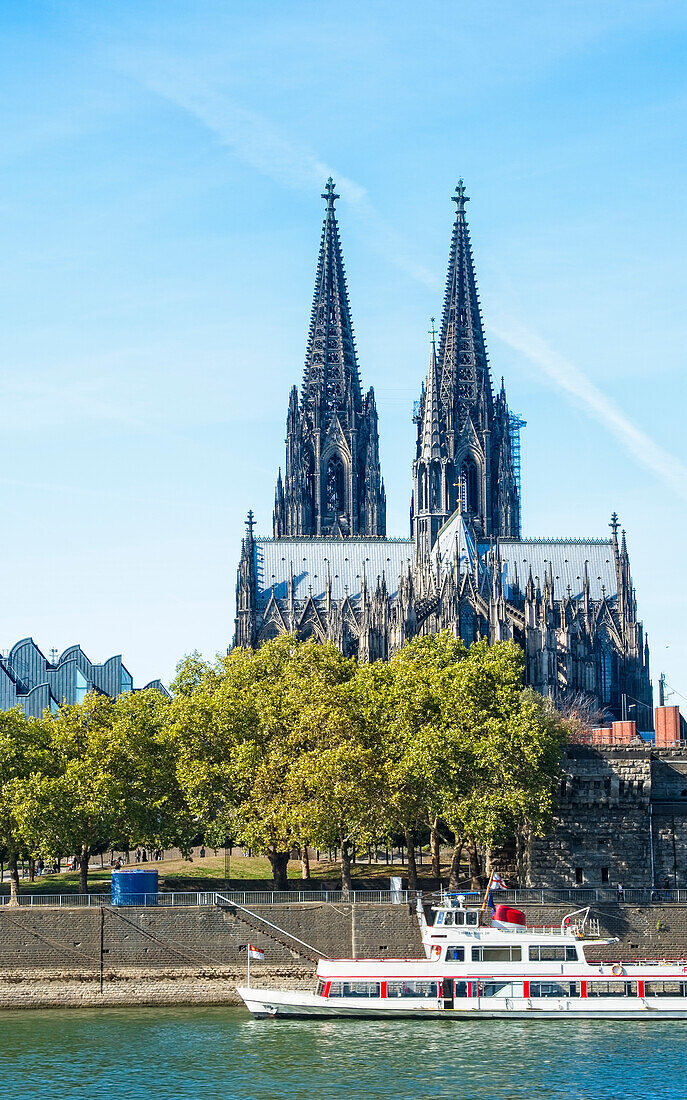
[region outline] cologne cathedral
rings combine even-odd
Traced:
[[[652,728],[648,646],[637,611],[625,535],[613,514],[610,539],[530,539],[521,537],[519,434],[523,422],[509,410],[504,383],[494,397],[466,215],[467,194],[461,180],[452,199],[456,206],[440,329],[432,332],[427,373],[414,416],[417,438],[413,467],[409,538],[386,537],[386,499],[379,458],[378,417],[373,388],[363,394],[335,207],[337,196],[331,178],[322,196],[326,203],[301,392],[294,386],[289,394],[284,475],[277,476],[272,538],[257,536],[250,512],[238,570],[235,645],[253,647],[284,632],[331,642],[360,661],[384,660],[415,635],[449,629],[469,644],[477,639],[514,640],[525,650],[527,683],[559,704],[583,695],[618,717],[635,717],[640,728]]]

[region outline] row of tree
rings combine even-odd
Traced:
[[[401,834],[406,840],[411,887],[416,883],[415,848],[418,835],[431,835],[435,877],[439,877],[439,844],[449,838],[454,847],[454,878],[463,852],[468,852],[473,876],[478,874],[478,853],[528,832],[540,834],[550,826],[564,729],[555,712],[541,696],[523,688],[523,654],[516,644],[479,642],[468,648],[448,633],[414,639],[390,661],[358,666],[331,646],[281,637],[253,652],[237,648],[211,665],[193,654],[180,665],[171,702],[153,690],[124,695],[114,702],[98,694],[36,722],[15,711],[0,714],[0,836],[16,890],[21,856],[77,854],[82,891],[86,892],[89,856],[104,846],[190,847],[200,830],[212,846],[223,846],[228,839],[268,856],[277,888],[286,888],[286,866],[293,849],[339,848],[344,889],[350,889],[353,851]]]

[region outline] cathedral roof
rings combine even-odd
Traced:
[[[264,601],[268,600],[273,588],[277,599],[287,599],[289,579],[293,576],[295,600],[305,600],[311,594],[315,599],[324,597],[328,574],[331,580],[332,599],[355,598],[360,595],[362,575],[364,571],[368,591],[373,591],[377,584],[377,579],[384,575],[388,593],[392,596],[396,593],[398,578],[414,560],[414,545],[411,539],[352,538],[343,540],[330,538],[293,538],[275,539],[257,538],[255,544],[257,587],[257,599]]]
[[[457,557],[460,562],[460,571],[465,572],[474,568],[476,548],[473,536],[466,524],[462,512],[456,511],[444,525],[439,532],[433,553],[439,556],[443,568],[446,569],[454,565]]]
[[[581,597],[585,561],[587,565],[591,598],[598,601],[604,593],[609,598],[617,595],[617,576],[614,562],[612,541],[605,539],[513,539],[499,538],[498,543],[502,567],[502,577],[506,599],[511,597],[516,578],[521,592],[524,591],[531,570],[535,584],[543,586],[545,577],[553,569],[555,598],[562,599],[570,586],[570,598]],[[491,546],[490,542],[480,542],[477,546],[461,511],[456,511],[443,526],[438,535],[433,554],[439,554],[444,571],[454,565],[457,547],[462,572],[473,570],[476,551],[483,561]]]
[[[534,581],[543,585],[545,576],[552,568],[556,600],[566,596],[569,585],[571,598],[581,597],[585,562],[587,562],[591,598],[598,601],[604,593],[609,598],[617,595],[617,576],[613,556],[612,541],[604,539],[525,539],[519,540],[499,539],[499,547],[503,568],[503,579],[506,598],[510,597],[516,573],[520,590],[524,590],[531,569]]]

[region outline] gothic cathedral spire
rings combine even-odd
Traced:
[[[442,523],[459,508],[478,538],[520,537],[520,506],[511,448],[510,417],[504,390],[494,402],[465,207],[468,197],[461,179],[452,198],[456,205],[437,358],[431,358],[428,381],[421,397],[416,458],[414,466],[415,481],[410,525],[418,553],[429,552]],[[432,414],[432,448],[427,447],[428,429],[427,417]],[[434,408],[428,409],[430,391]]]
[[[441,422],[440,387],[436,349],[436,334],[432,317],[430,353],[427,380],[416,421],[418,428],[417,453],[413,468],[413,488],[412,533],[420,556],[427,556],[436,539],[438,531],[448,517],[448,488],[446,484],[447,465],[445,440]]]
[[[328,536],[385,535],[386,525],[386,502],[379,461],[378,421],[373,389],[363,398],[335,206],[337,196],[331,176],[322,195],[326,202],[300,403],[296,386],[291,391],[287,418],[286,469],[283,483],[278,479],[273,522],[274,536]]]

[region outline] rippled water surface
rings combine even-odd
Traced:
[[[5,1096],[19,1099],[111,1097],[115,1100],[222,1098],[229,1100],[312,1100],[319,1097],[390,1098],[397,1100],[472,1100],[562,1098],[573,1100],[683,1099],[687,1094],[687,1022],[532,1022],[476,1021],[461,1024],[444,1021],[255,1021],[239,1009],[166,1009],[57,1010],[0,1014],[0,1076]]]

